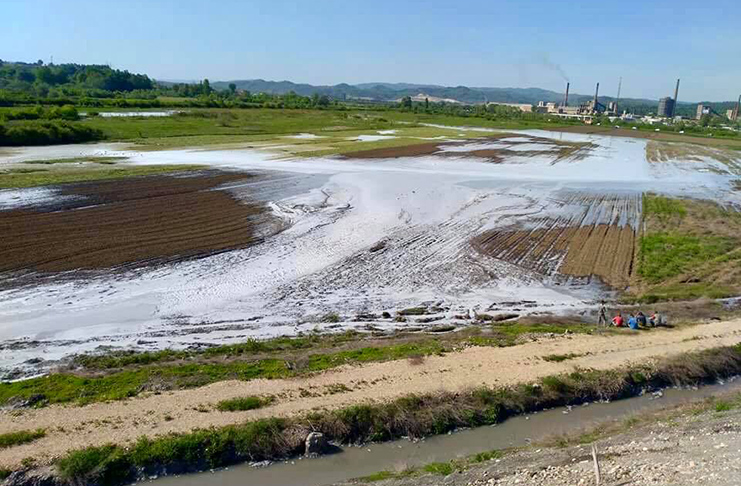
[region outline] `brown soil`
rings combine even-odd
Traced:
[[[619,197],[594,198],[587,196],[574,195],[565,202],[582,204],[585,210],[568,219],[543,218],[534,222],[534,229],[505,228],[486,231],[472,240],[472,246],[479,252],[545,275],[558,273],[580,277],[597,276],[604,282],[616,288],[625,288],[629,283],[632,274],[636,248],[636,232],[630,224],[619,224],[619,216],[612,216],[627,211],[629,220],[636,217],[637,202]],[[609,217],[600,221],[585,222],[585,217],[599,207]]]
[[[343,155],[347,158],[360,159],[392,158],[421,156],[433,154],[439,151],[440,142],[424,143],[404,146],[380,148],[358,151]]]
[[[212,189],[220,185],[250,177],[244,174],[209,171],[193,175],[140,177],[118,180],[63,186],[62,194],[80,196],[72,206],[39,210],[13,210],[0,212],[0,271],[7,272],[27,271],[48,272],[116,267],[134,262],[162,262],[210,254],[253,244],[259,240],[255,233],[255,227],[264,211],[261,205],[240,203],[226,192]]]
[[[167,392],[116,402],[90,404],[83,407],[58,405],[18,412],[0,412],[0,433],[46,428],[47,436],[33,443],[0,450],[0,467],[16,467],[25,457],[36,457],[42,464],[72,449],[113,442],[124,443],[146,435],[150,437],[173,432],[186,432],[198,428],[235,424],[254,418],[303,414],[315,409],[344,407],[353,404],[388,400],[413,393],[463,390],[483,385],[498,386],[532,382],[544,376],[573,371],[577,368],[612,369],[660,357],[739,343],[741,319],[670,330],[656,329],[651,331],[611,333],[600,335],[575,335],[535,341],[512,347],[470,347],[461,351],[425,358],[422,363],[403,360],[354,366],[345,366],[306,378],[220,382],[195,389]],[[251,396],[276,396],[276,401],[268,407],[246,412],[217,412],[213,407],[222,399]],[[543,355],[571,353],[579,356],[561,363],[543,360]],[[332,392],[341,388],[343,393]]]
[[[546,155],[555,156],[554,163],[569,159],[578,159],[586,156],[593,147],[592,143],[578,143],[554,141],[547,138],[524,136],[530,140],[525,142],[519,141],[503,141],[504,148],[479,149],[463,152],[459,151],[447,152],[441,151],[441,147],[460,147],[471,143],[493,141],[511,135],[505,133],[488,137],[452,142],[433,142],[393,147],[389,147],[365,150],[348,153],[342,156],[346,158],[363,159],[413,157],[435,154],[440,156],[457,157],[476,157],[486,159],[490,162],[501,163],[506,157],[534,157]],[[529,143],[536,143],[552,147],[553,151],[517,151],[506,148]]]

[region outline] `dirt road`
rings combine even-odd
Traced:
[[[0,451],[0,466],[11,467],[30,456],[49,460],[71,449],[96,444],[131,441],[143,435],[151,436],[172,432],[184,432],[197,428],[226,425],[260,417],[298,414],[317,408],[336,408],[359,402],[390,399],[407,394],[462,389],[483,385],[499,386],[532,381],[541,377],[581,368],[612,369],[658,357],[738,343],[741,339],[741,318],[732,321],[714,322],[676,330],[664,329],[636,332],[626,330],[624,335],[572,335],[541,340],[507,348],[474,347],[455,353],[427,358],[420,364],[406,360],[371,364],[360,367],[346,366],[307,378],[282,380],[227,381],[196,389],[147,396],[120,402],[94,404],[83,407],[57,406],[22,412],[4,412],[0,421],[0,433],[39,428],[47,428],[47,436],[34,443]],[[276,404],[263,409],[247,412],[217,412],[213,406],[220,400],[248,395],[274,395]],[[582,356],[558,363],[543,360],[542,355],[575,353]]]

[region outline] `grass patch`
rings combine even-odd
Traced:
[[[125,166],[109,167],[104,165],[100,167],[90,167],[53,170],[38,169],[19,173],[0,171],[0,189],[13,188],[22,188],[92,181],[116,179],[137,176],[146,176],[173,172],[199,170],[206,166],[194,165],[157,165]]]
[[[671,217],[683,217],[687,215],[687,210],[684,203],[679,199],[655,195],[647,195],[643,197],[643,207],[644,217],[658,216],[661,219],[667,219]]]
[[[737,242],[731,238],[711,235],[695,236],[671,232],[662,232],[643,236],[640,240],[640,258],[638,274],[647,282],[653,284],[660,283],[672,277],[682,274],[692,268],[725,254],[735,248]]]
[[[567,360],[574,359],[585,355],[583,354],[569,353],[567,354],[554,354],[546,355],[542,357],[543,360],[549,362],[562,362]]]
[[[247,411],[262,408],[274,402],[274,397],[267,397],[249,396],[219,401],[216,407],[218,410],[223,412],[232,411]]]
[[[262,341],[252,340],[242,343],[215,347],[202,351],[165,350],[154,352],[118,352],[102,355],[80,355],[74,359],[73,366],[91,371],[105,372],[89,376],[66,372],[10,383],[0,383],[0,405],[15,397],[26,399],[35,395],[43,396],[46,404],[71,402],[81,404],[130,398],[148,390],[184,389],[193,388],[228,379],[247,380],[262,378],[269,379],[284,378],[322,371],[344,365],[410,359],[412,364],[421,363],[426,356],[441,355],[467,345],[500,347],[517,344],[521,336],[540,333],[591,332],[592,327],[581,324],[533,324],[513,323],[492,326],[493,332],[488,336],[456,336],[448,340],[437,338],[422,339],[404,343],[381,346],[367,346],[348,350],[310,353],[311,349],[341,346],[358,339],[358,334],[350,332],[338,335],[283,338]]]
[[[470,457],[469,460],[470,463],[479,463],[486,462],[491,460],[500,459],[504,456],[504,452],[497,450],[493,450],[491,451],[487,451],[476,454]]]
[[[720,400],[722,401],[717,401],[714,406],[714,410],[717,412],[721,412],[728,411],[732,410],[734,408],[732,403],[725,401]]]
[[[29,443],[44,437],[46,434],[43,429],[38,429],[34,431],[27,431],[29,430],[0,434],[0,449],[3,449],[24,444]]]
[[[445,476],[452,474],[455,470],[454,465],[450,462],[435,462],[427,464],[423,467],[423,471],[430,473]]]

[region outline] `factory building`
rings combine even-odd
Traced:
[[[710,106],[702,104],[698,104],[696,114],[696,120],[701,120],[704,115],[708,115],[712,114],[712,109]]]
[[[673,116],[675,105],[675,100],[669,97],[664,97],[659,100],[657,112],[657,116],[664,118],[669,118]]]
[[[727,118],[732,121],[737,121],[739,118],[739,111],[741,107],[741,96],[739,96],[739,98],[736,104],[734,109],[730,110],[727,111]]]
[[[675,91],[673,99],[669,97],[661,98],[659,101],[657,112],[657,116],[667,118],[673,118],[675,113],[676,106],[678,97],[678,92],[680,83],[680,79],[677,80]]]

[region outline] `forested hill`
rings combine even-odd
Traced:
[[[295,83],[288,81],[266,81],[261,79],[218,82],[211,83],[215,89],[227,89],[232,82],[239,89],[255,93],[260,92],[275,94],[284,94],[292,91],[300,95],[309,96],[316,94],[328,96],[333,99],[341,100],[346,99],[360,99],[376,101],[394,101],[406,96],[415,96],[422,93],[431,97],[455,100],[462,103],[473,104],[483,103],[489,101],[536,104],[540,101],[562,101],[563,95],[555,92],[536,88],[472,88],[464,86],[448,87],[433,85],[422,85],[403,83],[396,84],[382,83],[369,83],[358,85],[351,85],[344,83],[331,86],[319,86]]]
[[[254,93],[262,92],[274,94],[284,94],[292,91],[302,96],[325,95],[337,100],[350,99],[363,99],[371,101],[396,101],[405,96],[414,96],[421,94],[440,99],[449,99],[468,104],[491,102],[536,104],[540,101],[551,102],[563,102],[563,93],[537,88],[500,88],[459,86],[455,87],[402,83],[368,83],[355,85],[343,84],[328,86],[321,86],[294,83],[289,81],[266,81],[261,79],[233,81],[215,82],[211,85],[217,89],[227,89],[230,84],[235,84],[236,88]],[[571,93],[569,103],[578,104],[592,99],[592,95]],[[634,104],[646,104],[655,105],[658,101],[643,99],[622,100]],[[612,101],[610,97],[600,96],[601,101]]]
[[[43,98],[51,95],[76,96],[94,96],[96,92],[129,92],[137,90],[152,90],[156,84],[145,74],[133,74],[127,71],[116,70],[104,65],[59,64],[45,65],[41,60],[35,63],[7,62],[0,60],[0,90],[30,94]]]

